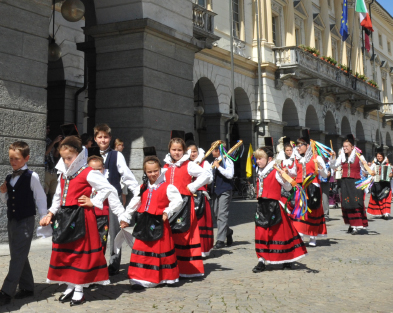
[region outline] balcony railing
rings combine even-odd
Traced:
[[[305,86],[314,84],[320,87],[320,93],[324,92],[343,97],[344,100],[349,100],[358,104],[354,107],[365,106],[371,110],[378,109],[382,104],[380,98],[380,90],[353,76],[346,73],[335,66],[306,51],[297,47],[281,47],[279,48],[274,48],[275,64],[279,68],[276,75],[276,87],[281,88],[284,79],[291,77],[297,79],[301,82],[300,86]]]
[[[200,40],[205,40],[209,45],[211,47],[212,42],[216,41],[221,38],[214,34],[214,18],[217,14],[200,5],[196,3],[193,3],[193,17],[194,33],[194,37]]]

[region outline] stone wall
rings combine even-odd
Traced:
[[[8,145],[17,140],[24,140],[30,145],[31,155],[29,167],[40,175],[41,180],[44,176],[45,130],[47,109],[46,104],[47,67],[48,33],[49,20],[51,13],[50,0],[8,0],[0,2],[0,10],[2,18],[0,20],[0,144],[0,182],[4,181],[6,174],[10,172],[11,168],[8,161]],[[7,241],[6,228],[6,208],[1,202],[0,213],[0,241]]]

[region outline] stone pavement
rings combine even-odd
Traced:
[[[332,312],[393,312],[392,287],[393,276],[392,267],[393,220],[387,221],[377,218],[369,220],[369,231],[355,236],[346,233],[347,228],[342,221],[339,209],[331,209],[330,213],[331,221],[327,223],[328,231],[328,238],[319,240],[317,248],[308,248],[309,254],[294,265],[294,269],[282,271],[280,265],[267,265],[267,271],[257,274],[252,273],[252,268],[258,263],[254,248],[254,226],[253,219],[256,201],[234,201],[231,206],[230,223],[234,231],[234,245],[229,248],[215,251],[205,262],[205,279],[181,280],[177,287],[162,287],[135,292],[131,290],[126,276],[130,253],[129,248],[123,250],[123,264],[120,274],[111,278],[113,284],[84,291],[88,302],[79,307],[70,308],[68,303],[62,304],[56,301],[66,287],[45,284],[51,249],[51,239],[34,240],[30,255],[30,259],[36,282],[35,297],[28,300],[14,300],[6,307],[0,308],[0,312],[71,312],[165,312]],[[9,263],[8,246],[3,243],[0,247],[0,280],[4,279]]]

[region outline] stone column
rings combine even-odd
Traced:
[[[327,56],[332,56],[331,36],[330,27],[329,9],[327,1],[322,1],[320,2],[321,8],[320,14],[325,25],[325,28],[322,35],[322,43],[323,51],[321,51],[321,54]]]
[[[121,137],[125,142],[124,154],[130,167],[136,174],[139,179],[142,175],[143,147],[155,145],[160,160],[166,155],[171,129],[193,131],[194,118],[193,77],[194,56],[204,45],[193,37],[192,6],[191,1],[176,0],[168,1],[164,8],[161,1],[154,0],[147,3],[141,0],[126,5],[114,6],[112,1],[96,1],[97,19],[98,25],[87,28],[86,33],[94,37],[97,57],[96,68],[96,123],[105,122],[111,126],[114,137]]]
[[[263,11],[261,15],[263,19],[262,22],[262,26],[263,38],[267,40],[268,43],[273,44],[272,22],[272,17],[271,0],[266,0],[264,1],[260,1],[260,6]]]
[[[3,182],[6,176],[11,170],[8,158],[8,147],[13,141],[22,140],[28,143],[30,147],[30,155],[29,168],[37,172],[42,180],[44,179],[44,162],[46,127],[47,73],[48,51],[48,39],[49,18],[51,14],[51,0],[42,0],[39,4],[21,0],[6,1],[0,2],[0,10],[1,14],[0,25],[1,42],[0,47],[0,171],[0,182]],[[7,222],[4,204],[0,203],[2,215],[0,219],[0,242],[7,241]]]
[[[285,19],[285,23],[286,37],[285,46],[295,46],[296,44],[295,24],[294,15],[294,2],[292,1],[288,1],[288,3],[285,8],[285,12],[284,15]]]
[[[307,0],[303,2],[307,11],[308,17],[306,20],[305,27],[305,36],[306,40],[305,45],[308,46],[314,47],[315,45],[315,34],[314,30],[313,13],[312,1],[311,0]]]

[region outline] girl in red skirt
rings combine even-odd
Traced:
[[[166,169],[161,169],[161,165],[159,160],[156,155],[154,147],[144,148],[145,156],[143,164],[143,169],[145,174],[143,184],[133,191],[134,196],[131,201],[126,210],[127,219],[131,219],[131,215],[137,211],[136,222],[133,233],[135,240],[132,251],[128,275],[131,284],[133,289],[140,289],[150,287],[154,287],[160,284],[172,284],[178,282],[179,272],[172,234],[168,219],[175,213],[181,209],[183,201],[181,196],[177,188],[166,181],[165,175]],[[119,225],[123,228],[128,226],[127,221],[122,221]]]
[[[104,256],[93,207],[103,208],[103,202],[112,191],[112,187],[101,173],[87,166],[86,154],[79,138],[75,136],[68,136],[60,144],[59,149],[61,158],[56,167],[61,174],[52,205],[47,214],[40,222],[41,227],[53,223],[53,243],[47,282],[52,283],[67,284],[67,289],[59,299],[60,302],[65,302],[71,299],[70,306],[84,304],[83,287],[87,287],[91,284],[109,284],[107,264]],[[97,192],[95,199],[90,199],[93,187]]]
[[[169,152],[163,161],[167,164],[163,167],[168,169],[165,174],[167,182],[174,185],[179,191],[183,198],[183,202],[182,209],[171,217],[169,221],[172,229],[180,275],[182,277],[198,277],[204,275],[204,269],[202,261],[200,235],[196,216],[194,206],[193,194],[200,188],[211,180],[211,175],[201,167],[193,162],[188,161],[190,156],[186,153],[186,146],[184,140],[184,132],[178,131],[172,131],[172,135],[168,147]],[[192,182],[193,177],[197,178]]]
[[[210,198],[207,192],[207,184],[198,189],[197,194],[195,201],[198,201],[198,208],[195,203],[199,230],[200,234],[201,242],[202,257],[208,257],[213,246],[214,242],[213,223],[212,218],[211,209],[209,201]],[[211,173],[211,164],[205,160],[201,164],[201,162],[206,152],[202,149],[197,147],[196,143],[194,142],[193,133],[185,135],[192,135],[191,139],[186,141],[188,152],[191,161],[200,166],[205,170]],[[207,183],[210,184],[212,179]]]
[[[371,215],[381,217],[386,220],[390,220],[389,219],[391,209],[391,205],[392,195],[390,181],[381,181],[379,182],[374,182],[374,183],[371,189],[371,194],[369,204],[367,209],[367,213]],[[386,166],[390,164],[389,163],[383,152],[383,149],[377,149],[376,157],[371,167],[371,171],[372,169],[375,173],[376,165],[382,166]],[[390,173],[389,177],[392,178],[392,173]]]
[[[253,272],[257,273],[265,270],[265,264],[283,264],[283,268],[291,268],[291,263],[296,261],[308,254],[305,246],[299,234],[293,225],[288,216],[283,210],[279,202],[281,195],[281,185],[288,191],[292,188],[290,184],[284,181],[280,174],[274,167],[273,152],[272,147],[265,147],[257,150],[254,153],[257,165],[257,196],[258,202],[257,211],[255,217],[255,242],[256,252],[259,259],[258,264],[254,267]]]
[[[277,155],[276,159],[281,161],[281,167],[287,174],[293,178],[297,177],[296,176],[296,169],[294,166],[295,162],[294,159],[293,146],[291,141],[289,137],[283,137],[278,141],[282,140],[282,144],[280,143],[277,147],[277,151],[281,150]],[[284,187],[282,187],[281,192],[281,197],[280,202],[285,206],[287,200],[291,193],[290,191],[286,191]],[[287,203],[287,208],[292,211],[294,204],[294,198],[292,201]]]
[[[364,191],[356,188],[355,182],[361,179],[361,171],[366,172],[364,165],[366,162],[362,155],[360,161],[356,154],[355,143],[355,139],[353,135],[349,134],[343,143],[343,147],[337,159],[334,151],[330,161],[331,169],[335,169],[341,165],[342,169],[341,189],[342,197],[341,205],[344,222],[345,224],[349,224],[348,233],[355,235],[357,234],[359,229],[368,228],[368,223],[364,203]]]
[[[297,218],[294,214],[290,215],[294,225],[301,236],[305,235],[310,236],[309,246],[314,247],[317,245],[317,237],[327,237],[327,232],[322,200],[322,193],[320,187],[319,175],[325,178],[327,177],[327,172],[325,163],[321,157],[313,153],[310,143],[311,143],[309,136],[308,130],[303,130],[303,136],[297,140],[297,146],[294,151],[295,157],[295,163],[294,167],[297,173],[296,178],[296,182],[301,185],[310,174],[315,175],[315,177],[310,185],[308,186],[306,191],[308,199],[308,206],[311,211],[306,214],[304,218]]]

